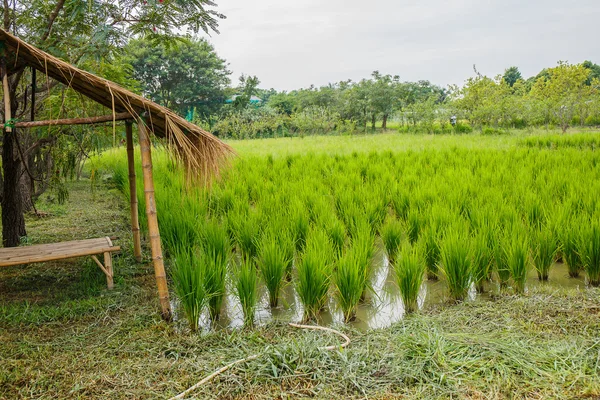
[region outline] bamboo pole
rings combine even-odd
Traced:
[[[162,314],[163,319],[170,321],[172,317],[169,299],[168,289],[164,265],[158,224],[152,168],[151,145],[146,125],[144,119],[137,120],[142,160],[142,166],[147,218],[151,251]]]
[[[0,49],[2,81],[4,98],[4,105],[5,113],[4,111],[5,122],[9,122],[12,118],[11,114],[11,108],[10,91],[8,77],[8,72],[6,62],[6,56],[5,43],[1,41],[0,45]],[[12,132],[12,128],[9,126],[5,126],[2,123],[2,128],[8,133]]]
[[[94,117],[71,118],[67,119],[45,120],[38,121],[18,122],[14,124],[15,128],[28,128],[49,126],[72,125],[94,124],[124,120],[133,118],[131,114],[127,112],[119,113]],[[7,77],[5,77],[6,81],[6,85],[8,85]],[[0,123],[1,128],[5,126]]]
[[[129,178],[130,200],[131,222],[131,226],[133,237],[134,251],[134,255],[138,263],[142,261],[141,243],[139,221],[138,210],[135,165],[133,141],[132,126],[132,121],[126,121],[126,138]]]

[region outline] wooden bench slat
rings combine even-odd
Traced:
[[[110,238],[104,238],[88,239],[57,243],[45,244],[12,248],[4,248],[0,249],[0,266],[10,266],[22,264],[42,262],[104,253],[118,251],[121,247],[112,245]]]

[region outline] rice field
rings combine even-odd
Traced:
[[[596,286],[600,283],[600,158],[596,149],[597,133],[560,136],[548,135],[495,137],[386,135],[262,140],[231,143],[239,154],[211,189],[187,188],[183,175],[159,148],[154,151],[155,178],[159,223],[179,319],[195,331],[200,327],[254,325],[277,319],[335,324],[347,323],[366,328],[385,326],[434,303],[485,301],[505,295],[526,296],[531,285]],[[91,166],[107,170],[126,197],[128,189],[125,151],[120,149],[106,153]],[[142,211],[144,198],[140,181],[137,196]]]

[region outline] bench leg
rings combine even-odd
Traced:
[[[109,290],[113,289],[114,285],[113,280],[113,273],[112,256],[110,252],[105,252],[104,255],[104,263],[106,270],[107,286]]]

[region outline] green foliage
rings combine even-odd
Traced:
[[[473,279],[478,293],[483,293],[485,290],[485,283],[490,277],[490,270],[493,264],[494,256],[492,251],[489,247],[489,237],[485,231],[475,236],[472,240],[473,274]]]
[[[418,302],[420,289],[424,279],[425,267],[420,255],[418,247],[411,245],[407,243],[398,250],[397,260],[395,266],[395,270],[398,287],[403,300],[404,308],[407,313],[412,313],[418,309]]]
[[[131,41],[126,48],[127,60],[133,67],[132,77],[141,83],[143,92],[148,98],[164,106],[176,111],[183,116],[194,110],[203,120],[220,109],[225,100],[224,89],[230,83],[229,76],[225,60],[218,57],[212,45],[203,39],[183,39],[172,45],[158,44],[147,38],[142,38]]]

